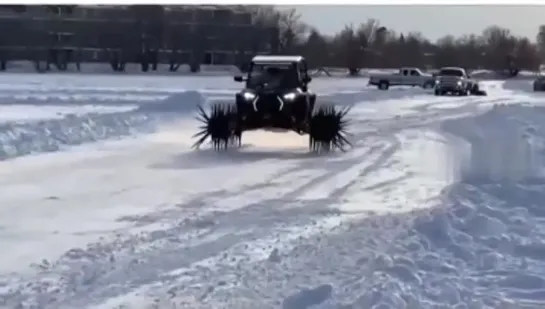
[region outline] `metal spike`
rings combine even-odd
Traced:
[[[199,138],[193,145],[192,148],[197,149],[209,138],[213,149],[218,150],[225,150],[232,145],[241,145],[240,133],[233,132],[230,122],[236,114],[236,108],[229,104],[220,104],[213,104],[207,114],[202,106],[198,106],[198,114],[196,118],[199,121],[204,124],[199,127],[200,131],[193,135],[193,138]]]
[[[310,129],[309,146],[310,150],[318,152],[329,152],[333,150],[338,149],[345,152],[347,146],[352,146],[350,142],[347,138],[348,133],[347,128],[350,122],[344,118],[353,106],[349,106],[339,109],[332,105],[327,105],[325,106],[320,106],[313,115],[313,121],[311,121],[315,127]]]

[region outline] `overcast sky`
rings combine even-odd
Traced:
[[[472,6],[466,5],[450,6],[412,5],[378,5],[374,6],[368,5],[323,6],[310,5],[306,6],[289,6],[297,9],[301,14],[304,21],[315,26],[323,33],[332,34],[340,30],[348,23],[357,24],[369,18],[374,18],[380,20],[381,24],[398,32],[419,31],[430,39],[434,40],[447,34],[460,35],[467,33],[479,33],[488,26],[495,24],[510,29],[514,34],[527,36],[534,42],[539,24],[545,24],[545,6],[500,5],[494,6]]]

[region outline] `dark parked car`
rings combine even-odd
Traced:
[[[536,78],[533,83],[533,90],[534,92],[538,92],[545,91],[545,75],[541,75]]]

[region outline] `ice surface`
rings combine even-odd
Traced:
[[[174,78],[33,76],[34,88],[27,83],[12,77],[0,82],[12,94],[81,97],[63,104],[72,116],[64,116],[7,126],[1,145],[14,148],[17,158],[0,162],[0,245],[3,249],[0,262],[0,307],[57,309],[174,308],[390,309],[451,308],[542,308],[545,301],[544,210],[545,186],[542,180],[545,140],[545,100],[516,88],[505,87],[502,82],[483,82],[489,97],[436,97],[420,89],[372,90],[362,84],[361,79],[316,79],[316,89],[326,100],[355,106],[350,114],[353,150],[321,157],[307,153],[305,136],[265,132],[244,133],[242,149],[219,153],[209,150],[189,151],[196,125],[191,116],[196,104],[228,99],[235,89],[226,78]],[[149,127],[151,133],[127,139],[102,141],[69,148],[57,146],[126,135]],[[97,106],[100,95],[109,96],[104,104],[114,109],[107,113],[80,113],[82,105]],[[32,156],[19,155],[49,148],[59,151]],[[52,98],[39,118],[46,118]],[[28,115],[38,115],[30,105]],[[138,92],[148,100],[138,100]]]

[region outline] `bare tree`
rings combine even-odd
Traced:
[[[350,75],[354,76],[358,74],[360,70],[362,62],[362,58],[363,48],[355,30],[354,29],[353,25],[348,25],[336,36],[337,44],[336,56],[340,61],[337,63],[342,63],[342,66],[348,68]]]
[[[283,11],[280,14],[278,22],[279,22],[279,32],[280,36],[279,43],[281,51],[285,53],[292,53],[295,51],[295,47],[303,41],[307,33],[308,27],[306,24],[301,21],[301,15],[294,9],[289,10]]]
[[[319,67],[323,66],[323,64],[328,62],[332,52],[330,49],[327,38],[320,34],[317,29],[312,29],[309,34],[304,45],[303,53],[308,55],[307,60],[311,67]]]
[[[522,37],[517,40],[515,48],[515,55],[518,62],[518,66],[526,68],[538,68],[539,64],[539,54],[537,48],[534,47],[528,38]]]
[[[545,59],[545,25],[540,25],[538,31],[538,33],[536,37],[537,47],[538,52],[541,59]]]

